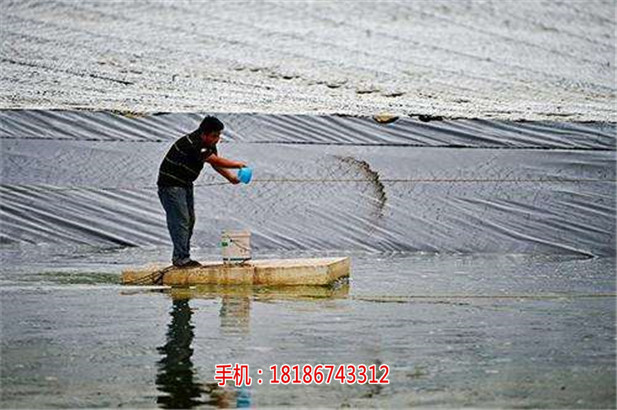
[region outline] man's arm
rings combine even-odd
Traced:
[[[230,183],[235,184],[241,183],[238,177],[228,168],[222,168],[213,166],[214,169],[220,174],[227,179]]]
[[[210,154],[204,161],[210,164],[214,168],[218,170],[217,168],[234,168],[236,169],[245,167],[246,165],[245,163],[224,158],[219,156],[215,154]]]

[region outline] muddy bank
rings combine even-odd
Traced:
[[[485,118],[547,120],[614,121],[615,83],[615,2],[598,0],[579,3],[491,1],[487,2],[392,2],[377,4],[366,2],[210,2],[206,4],[181,2],[95,2],[79,3],[59,1],[41,2],[5,2],[0,18],[2,42],[0,49],[0,108],[75,109],[190,112],[196,111],[371,115],[384,111],[402,115],[437,115],[449,118]]]

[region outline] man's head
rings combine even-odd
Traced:
[[[199,128],[203,142],[207,145],[214,145],[219,142],[221,132],[224,128],[223,123],[215,117],[211,116],[206,116],[202,121]]]

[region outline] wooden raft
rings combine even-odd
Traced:
[[[122,283],[129,285],[152,285],[159,284],[173,286],[185,286],[205,284],[216,285],[263,285],[272,286],[295,285],[327,285],[339,279],[350,275],[350,259],[346,257],[332,258],[279,259],[271,260],[255,260],[237,265],[225,265],[219,262],[202,262],[202,266],[194,268],[186,268],[166,267],[162,265],[149,265],[145,267],[124,270],[122,274]]]

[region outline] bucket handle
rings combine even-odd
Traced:
[[[244,246],[238,242],[233,239],[234,238],[229,238],[229,241],[234,243],[240,248],[246,251],[250,252],[251,249],[245,246]]]

